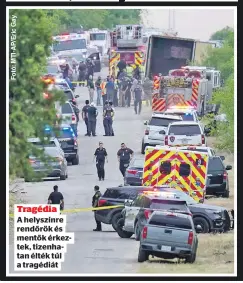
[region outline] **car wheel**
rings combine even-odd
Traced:
[[[145,251],[140,248],[139,249],[138,258],[138,262],[144,262],[148,260],[149,256],[149,254]]]
[[[63,174],[65,175],[60,175],[60,180],[65,180],[66,178],[66,173]]]
[[[229,190],[226,190],[222,196],[224,198],[229,198]]]
[[[72,165],[79,165],[79,157],[77,154],[76,156],[72,161]]]
[[[146,143],[145,145],[142,141],[141,152],[143,154],[145,154],[145,150],[146,146],[148,146]]]
[[[208,221],[205,218],[201,217],[195,217],[193,220],[195,227],[198,225],[200,225],[202,228],[202,232],[200,233],[209,233],[210,229],[209,230],[209,225]]]
[[[117,223],[116,231],[118,235],[122,238],[132,238],[130,237],[134,234],[132,232],[128,232],[123,230],[124,221],[123,217],[119,219]]]
[[[196,259],[196,253],[192,253],[191,255],[185,258],[185,262],[188,263],[194,263]]]
[[[141,233],[140,228],[138,222],[138,220],[135,225],[134,232],[135,240],[138,241],[140,240],[140,237]]]
[[[115,214],[114,215],[111,220],[111,224],[114,230],[116,231],[118,220],[119,222],[119,219],[123,218],[121,213],[120,212]]]

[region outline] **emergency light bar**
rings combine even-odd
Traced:
[[[191,106],[171,106],[167,108],[169,109],[173,110],[171,109],[178,110],[182,110],[195,109],[195,107]]]
[[[58,41],[74,40],[80,39],[84,39],[84,38],[83,34],[77,34],[73,33],[75,34],[67,34],[55,36],[52,37],[53,40]]]

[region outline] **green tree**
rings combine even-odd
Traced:
[[[211,35],[210,40],[224,40],[228,38],[229,34],[231,34],[233,32],[233,28],[232,28],[228,26],[224,28],[223,29],[218,31]]]
[[[221,71],[221,78],[225,80],[225,85],[221,90],[214,92],[212,103],[218,103],[221,105],[220,109],[220,113],[224,113],[227,117],[228,123],[219,123],[215,134],[217,138],[217,146],[221,149],[227,150],[232,153],[234,150],[234,66],[234,32],[230,28],[226,27],[226,28],[220,31],[215,33],[217,36],[222,38],[222,33],[224,36],[224,43],[222,48],[215,48],[209,51],[207,57],[203,61],[201,65],[206,66],[214,67]]]
[[[10,10],[10,20],[12,15],[17,16],[17,37],[16,60],[17,76],[15,81],[10,81],[9,89],[10,93],[9,118],[9,164],[10,176],[22,176],[25,170],[30,171],[27,161],[27,157],[34,150],[27,141],[27,138],[37,136],[43,139],[43,129],[45,125],[54,125],[56,118],[56,114],[54,106],[54,101],[63,99],[62,95],[58,93],[53,94],[52,99],[47,101],[43,99],[43,94],[46,90],[46,86],[40,79],[46,64],[46,59],[49,55],[50,50],[52,30],[53,26],[50,22],[45,11],[36,9],[37,10]],[[35,154],[42,154],[40,153],[35,151]]]

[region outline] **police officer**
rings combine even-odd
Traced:
[[[97,108],[96,109],[95,105],[93,101],[90,105],[90,106],[87,111],[88,117],[88,136],[91,136],[92,133],[92,136],[96,136],[96,125],[98,113]]]
[[[96,159],[97,174],[98,174],[99,181],[103,180],[104,182],[105,174],[104,166],[105,164],[105,159],[108,164],[107,152],[105,148],[103,147],[103,143],[101,142],[99,142],[99,146],[95,151],[94,155],[94,159]]]
[[[64,198],[62,194],[58,191],[58,187],[56,184],[53,188],[54,191],[50,194],[48,200],[48,204],[60,204],[60,210],[63,210],[64,208]]]
[[[109,101],[109,106],[112,108],[113,112],[112,120],[112,124],[113,126],[115,112],[114,110],[112,101]],[[114,136],[114,130],[112,125],[112,136]]]
[[[86,100],[85,103],[85,105],[82,110],[82,117],[86,125],[87,133],[84,135],[87,136],[89,135],[88,126],[88,108],[90,107],[89,102],[89,100]]]
[[[134,106],[135,114],[139,114],[141,113],[142,103],[142,89],[140,84],[137,84],[137,85],[134,90]]]
[[[105,131],[105,135],[103,136],[112,136],[113,129],[112,128],[112,124],[113,120],[112,119],[114,115],[114,111],[112,107],[112,103],[110,101],[110,105],[108,101],[106,101],[103,113],[103,123]]]
[[[101,193],[99,188],[100,187],[96,185],[94,188],[95,193],[92,199],[92,207],[96,208],[97,206],[98,208],[98,203],[100,196],[101,198]],[[94,211],[94,215],[96,223],[96,229],[93,229],[93,231],[102,231],[102,229],[101,222],[97,220],[96,213],[96,211]]]
[[[121,174],[122,172],[123,177],[125,176],[125,172],[129,165],[131,158],[132,160],[133,154],[134,152],[129,148],[126,147],[125,143],[121,143],[121,149],[118,150],[117,155],[118,161],[120,165],[119,167]]]
[[[82,61],[84,60],[80,61],[79,67],[78,68],[79,74],[78,81],[81,83],[78,85],[84,86],[85,84],[85,79],[87,67],[85,63]]]

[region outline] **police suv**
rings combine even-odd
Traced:
[[[165,132],[164,144],[170,146],[206,146],[206,138],[204,134],[204,132],[201,126],[198,122],[188,122],[182,121],[184,122],[175,122],[170,124],[167,129],[166,134]]]

